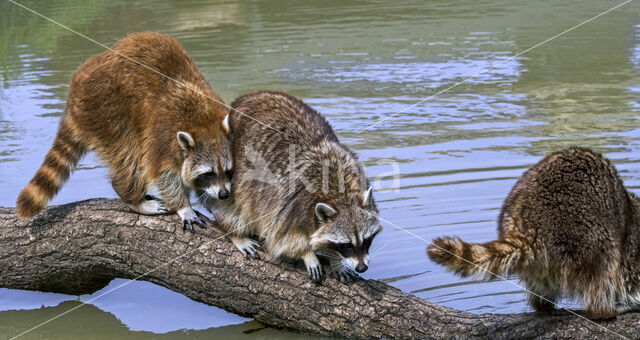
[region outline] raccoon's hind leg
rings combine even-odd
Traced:
[[[544,295],[536,293],[528,292],[528,301],[530,306],[537,312],[545,313],[552,312],[555,308],[556,302],[557,300],[556,296],[548,294]]]
[[[146,195],[143,201],[137,205],[133,205],[129,204],[129,207],[133,210],[141,214],[148,215],[154,215],[170,213],[168,209],[163,201],[156,197],[151,195]]]
[[[618,313],[618,309],[616,305],[625,290],[625,286],[622,280],[623,276],[619,269],[621,266],[619,260],[613,252],[617,250],[613,249],[608,253],[602,251],[596,252],[590,257],[583,253],[582,258],[578,261],[573,262],[565,261],[566,270],[563,274],[563,278],[567,286],[567,293],[580,299],[584,308],[584,315],[588,318],[594,320],[604,320],[616,317]],[[590,249],[586,247],[583,249]]]
[[[618,314],[618,309],[614,304],[613,306],[603,305],[599,305],[593,306],[595,305],[585,306],[584,312],[586,317],[593,320],[603,320],[615,318]]]
[[[164,214],[170,212],[165,204],[154,195],[147,195],[147,186],[144,180],[134,174],[132,170],[125,168],[112,168],[110,175],[114,191],[119,195],[123,202],[129,206],[133,210],[141,214],[148,215]]]
[[[258,251],[262,249],[261,245],[256,241],[248,237],[252,232],[250,227],[250,223],[245,223],[238,219],[238,218],[233,212],[226,209],[216,209],[214,215],[216,228],[226,235],[245,258],[259,259]]]
[[[520,276],[520,278],[525,285],[525,289],[527,293],[528,303],[534,311],[541,313],[548,313],[554,311],[557,301],[561,294],[559,291],[559,284],[555,281],[553,277],[548,274],[549,269],[545,267],[543,269],[533,266],[528,271],[524,271]]]
[[[148,195],[145,191],[138,189],[138,193],[134,193],[132,189],[133,186],[126,184],[123,178],[116,175],[112,175],[112,186],[121,198],[125,204],[127,204],[130,208],[138,213],[145,215],[156,215],[169,213],[170,211],[164,202],[154,195]]]
[[[257,252],[258,250],[262,250],[261,245],[256,241],[248,237],[233,236],[229,236],[229,237],[234,245],[244,256],[247,260],[250,257],[254,259],[259,259],[259,255]]]
[[[618,314],[622,314],[630,312],[636,312],[640,310],[640,306],[629,305],[623,304],[617,304],[616,306],[617,312]]]
[[[608,287],[606,283],[594,282],[587,286],[582,293],[582,297],[584,306],[584,313],[587,318],[594,320],[604,320],[616,317],[618,313],[618,309],[616,303],[615,293]]]

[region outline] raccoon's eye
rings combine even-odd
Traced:
[[[352,256],[354,252],[354,249],[352,244],[348,243],[344,243],[342,244],[337,244],[337,250],[341,253],[343,257],[347,258]]]
[[[213,179],[211,178],[215,177],[215,173],[210,171],[211,172],[207,172],[200,175],[201,178],[206,179]]]
[[[232,170],[229,170],[225,171],[225,175],[229,178],[230,181],[232,178],[233,174]]]

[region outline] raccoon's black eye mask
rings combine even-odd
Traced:
[[[369,249],[376,234],[374,234],[363,240],[363,247],[367,253]]]
[[[363,248],[367,253],[375,237],[380,231],[380,229],[368,237],[363,240]]]
[[[329,248],[338,252],[345,258],[350,257],[354,254],[354,248],[352,244],[350,243],[329,243]]]
[[[216,176],[215,173],[210,171],[199,175],[194,182],[196,186],[201,187],[208,187],[212,182],[215,176]]]
[[[368,237],[364,239],[361,248],[356,249],[353,244],[349,243],[329,243],[328,248],[338,252],[344,257],[347,258],[353,256],[354,254],[367,253],[371,245],[374,238],[379,232],[379,230],[374,233]]]

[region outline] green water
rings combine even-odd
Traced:
[[[591,147],[613,159],[630,190],[640,192],[640,120],[640,6],[634,1],[509,61],[515,55],[622,2],[606,1],[350,1],[79,1],[17,1],[107,46],[132,31],[155,31],[170,34],[186,48],[219,95],[229,102],[243,93],[262,88],[281,89],[300,97],[326,116],[342,140],[358,153],[376,187],[381,217],[428,240],[443,234],[456,234],[469,241],[485,241],[496,237],[495,222],[503,199],[522,172],[547,153],[574,144]],[[4,0],[0,0],[0,205],[13,206],[16,195],[37,169],[53,139],[64,106],[70,76],[87,58],[103,51],[103,47]],[[106,295],[25,335],[25,338],[105,338],[109,337],[160,338],[225,336],[243,338],[298,337],[294,334],[267,329],[244,335],[244,330],[261,328],[257,323],[199,303],[149,283],[137,282]],[[364,277],[378,279],[432,302],[471,312],[509,313],[529,310],[517,281],[482,282],[457,278],[426,259],[424,242],[385,222],[385,229],[372,246],[373,259]],[[70,308],[78,297],[63,295],[0,289],[0,338],[14,336]],[[56,204],[94,197],[115,197],[100,163],[89,154],[51,204]],[[498,63],[496,67],[414,107],[410,106]],[[386,117],[392,117],[367,131],[359,131]],[[101,292],[79,298],[85,302]]]

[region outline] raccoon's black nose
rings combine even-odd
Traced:
[[[229,195],[229,191],[225,189],[221,190],[218,194],[219,199],[226,199]]]
[[[368,266],[364,264],[358,264],[355,269],[358,273],[362,273],[366,271],[368,268]]]

